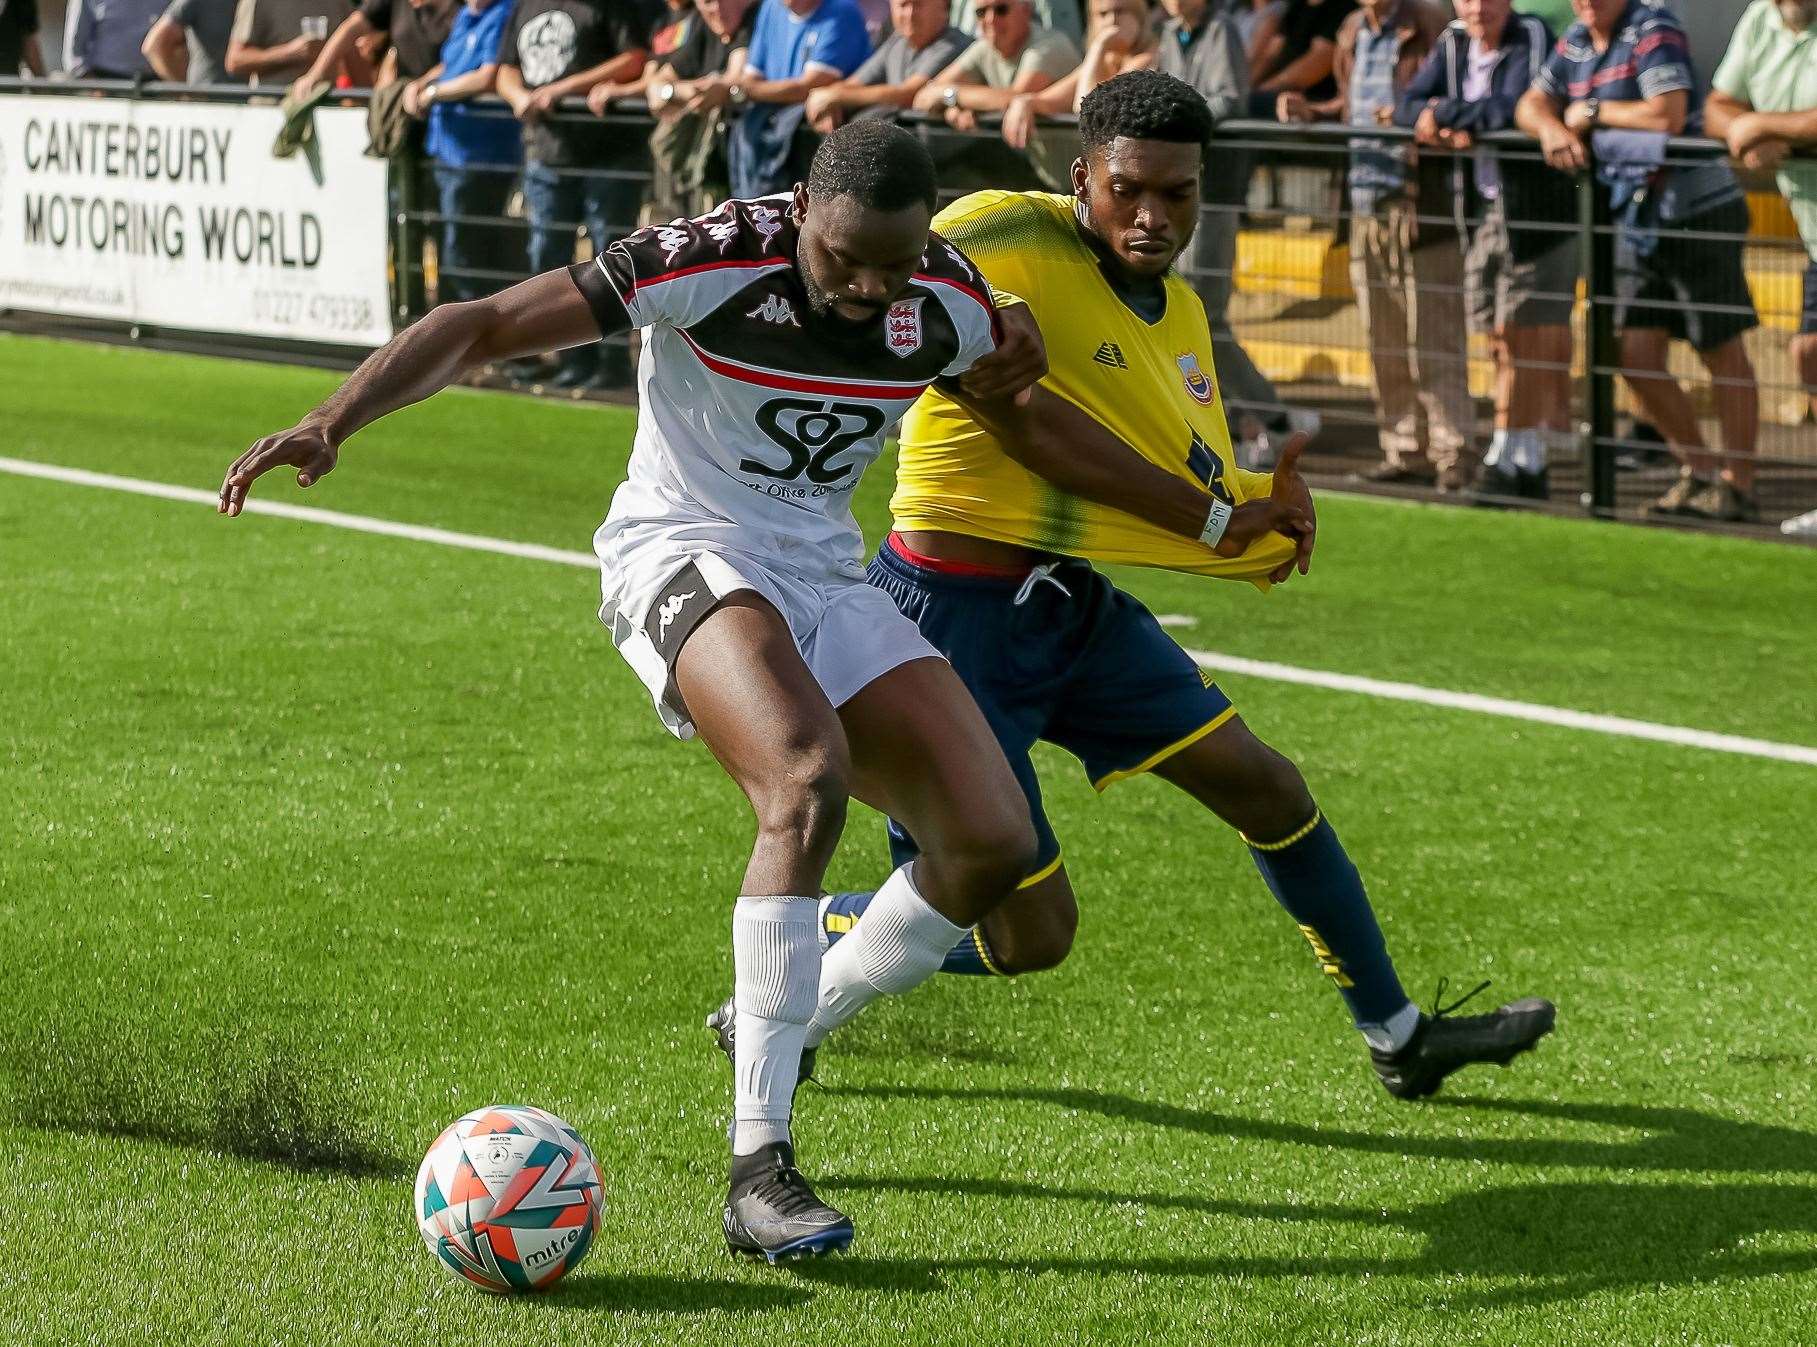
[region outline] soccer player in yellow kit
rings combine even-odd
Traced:
[[[1212,341],[1200,300],[1173,268],[1196,223],[1211,113],[1190,86],[1156,71],[1134,71],[1104,83],[1081,106],[1082,157],[1073,165],[1073,196],[985,191],[962,199],[937,216],[934,228],[973,260],[993,286],[1027,301],[1046,338],[1050,371],[1043,383],[1169,471],[1195,479],[1217,501],[1200,537],[1079,498],[1036,477],[1007,454],[987,425],[959,399],[930,389],[904,422],[892,531],[869,573],[954,665],[989,720],[1029,801],[1040,844],[1036,867],[1015,896],[984,919],[948,956],[948,971],[993,974],[1049,969],[1068,954],[1077,922],[1075,901],[1028,753],[1038,738],[1072,751],[1098,789],[1150,771],[1189,793],[1240,833],[1270,890],[1299,926],[1367,1042],[1376,1074],[1397,1098],[1426,1097],[1452,1072],[1475,1061],[1505,1064],[1553,1028],[1555,1007],[1534,997],[1476,1016],[1422,1013],[1403,992],[1359,875],[1294,764],[1253,735],[1228,700],[1140,604],[1093,569],[1092,561],[1137,564],[1267,584],[1308,563],[1314,537],[1268,535],[1234,558],[1212,550],[1229,510],[1272,493],[1275,476],[1237,468],[1211,361]],[[836,943],[868,904],[868,894],[841,894],[822,900],[823,938]],[[915,841],[893,823],[890,842],[899,862],[915,853]],[[1293,474],[1298,446],[1282,457],[1281,473]]]

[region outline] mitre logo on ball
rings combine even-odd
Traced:
[[[889,349],[899,356],[906,357],[920,350],[923,341],[921,309],[925,297],[917,297],[898,301],[891,305],[885,317],[886,343]]]

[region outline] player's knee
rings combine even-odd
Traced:
[[[843,754],[830,747],[809,746],[792,751],[779,769],[749,791],[761,837],[810,856],[831,857],[843,831],[848,801],[850,768]]]
[[[1018,914],[1017,922],[1002,932],[987,928],[986,932],[993,959],[1004,973],[1015,975],[1044,971],[1057,967],[1070,954],[1079,921],[1076,905],[1069,894],[1061,901],[1044,903],[1037,913]]]
[[[1269,840],[1287,835],[1305,824],[1314,807],[1309,788],[1300,770],[1289,758],[1257,739],[1253,739],[1244,756],[1242,817],[1236,824],[1246,836],[1258,840]]]
[[[1008,896],[1035,869],[1039,843],[1025,806],[1017,811],[1007,808],[972,814],[961,821],[949,834],[943,860],[957,872],[966,891],[988,906]]]

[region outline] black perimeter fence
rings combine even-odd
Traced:
[[[1704,476],[1726,467],[1759,501],[1760,523],[1703,525],[1778,537],[1778,523],[1817,509],[1817,431],[1812,430],[1813,398],[1792,353],[1808,256],[1768,175],[1740,174],[1747,200],[1683,224],[1649,219],[1642,249],[1671,275],[1740,274],[1742,285],[1704,286],[1692,297],[1647,293],[1645,323],[1623,324],[1624,304],[1636,301],[1618,272],[1624,226],[1612,219],[1609,186],[1591,169],[1571,176],[1546,166],[1535,143],[1520,133],[1495,133],[1463,152],[1417,147],[1404,129],[1227,121],[1211,146],[1198,238],[1179,263],[1212,317],[1215,362],[1237,441],[1317,415],[1320,427],[1304,465],[1316,481],[1435,499],[1421,477],[1378,485],[1364,475],[1398,452],[1471,475],[1491,440],[1499,405],[1514,397],[1515,422],[1543,422],[1550,469],[1542,489],[1518,506],[1633,520],[1677,481],[1686,458]],[[527,276],[531,233],[518,164],[468,165],[494,209],[444,213],[443,190],[417,136],[390,163],[390,259],[394,324],[401,329],[437,303],[489,292]],[[597,119],[572,99],[552,120],[593,126],[606,149],[591,166],[558,169],[555,219],[545,217],[541,259],[549,259],[551,228],[567,261],[588,257],[598,242],[705,206],[652,174],[652,117],[640,103],[622,103]],[[1079,138],[1068,121],[1045,123],[1025,150],[1010,149],[993,126],[965,133],[910,115],[903,120],[930,148],[947,201],[981,188],[1064,190]],[[14,311],[0,313],[0,327],[127,339],[168,347],[350,366],[361,353],[343,348],[169,331]],[[1520,376],[1498,382],[1490,335],[1471,315],[1484,228],[1505,228],[1507,241],[1487,255],[1518,267],[1516,326],[1525,339],[1502,362]],[[270,91],[149,84],[0,81],[0,92],[169,100],[274,101]],[[1353,209],[1345,169],[1361,155],[1419,182],[1413,205],[1388,211]],[[485,369],[472,382],[536,395],[629,400],[631,389],[558,389],[544,368]],[[1663,168],[1718,165],[1724,148],[1714,140],[1671,139]],[[1743,339],[1712,360],[1679,339],[1662,355],[1659,331],[1716,342],[1741,329]],[[1472,187],[1486,170],[1500,180],[1497,208]],[[504,104],[488,99],[475,107],[508,120]],[[364,90],[336,93],[342,105],[364,103]],[[1435,498],[1470,501],[1460,489]]]

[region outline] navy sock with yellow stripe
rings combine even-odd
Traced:
[[[823,896],[820,905],[820,917],[824,941],[828,949],[851,930],[874,896],[872,892],[848,892]],[[992,962],[982,932],[973,926],[947,955],[939,971],[949,973],[977,976],[997,976],[1001,974]]]
[[[1259,871],[1279,903],[1297,923],[1316,954],[1321,969],[1334,982],[1358,1026],[1383,1024],[1409,1004],[1396,974],[1360,876],[1328,821],[1317,810],[1307,824],[1279,841],[1261,842],[1245,837]]]

